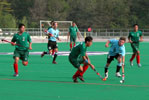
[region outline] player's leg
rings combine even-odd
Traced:
[[[121,64],[122,60],[122,59],[121,55],[118,55],[114,58],[116,58],[118,62],[116,70],[116,75],[117,77],[121,77],[120,70],[122,66],[122,62]]]
[[[74,42],[73,47],[75,47],[76,43],[76,36],[74,36],[73,39],[73,44]]]
[[[136,58],[138,66],[139,67],[141,67],[140,60],[140,54],[139,47],[139,43],[137,43],[136,46]]]
[[[14,66],[13,64],[14,68],[14,73],[15,71],[14,76],[17,77],[18,75],[18,65],[19,57],[15,57],[14,60]]]
[[[78,76],[79,79],[84,82],[85,81],[83,77],[83,75],[86,71],[88,69],[89,65],[85,63],[81,55],[78,59],[78,61],[81,65],[81,63],[85,64],[83,66],[83,71],[81,73],[79,70],[76,72]],[[88,58],[88,60],[90,64],[90,60]]]
[[[112,56],[108,55],[107,58],[107,62],[105,66],[105,72],[104,70],[105,74],[105,77],[107,80],[108,76],[108,69],[110,65],[110,63],[114,60],[114,56]]]
[[[133,42],[131,45],[133,52],[133,53],[130,59],[130,65],[133,66],[133,61],[136,56],[136,51],[137,53],[135,45]]]
[[[72,78],[74,82],[78,82],[77,79],[77,77],[81,74],[79,73],[83,71],[83,68],[80,64],[77,59],[74,58],[69,55],[69,61],[74,67],[78,69],[75,74],[74,74]]]
[[[72,49],[73,38],[74,37],[70,36],[70,52]]]
[[[53,63],[52,61],[53,64],[57,64],[56,59],[58,55],[58,48],[56,48],[54,49],[55,53],[53,59]]]
[[[23,65],[26,66],[28,65],[28,63],[29,51],[25,51],[23,52],[22,53],[22,54],[20,58],[21,58],[22,62]]]
[[[47,47],[48,49],[47,53],[46,51],[44,51],[42,52],[41,57],[42,57],[46,54],[52,55],[50,54],[52,54],[51,47],[52,44],[51,41],[48,41]]]
[[[52,45],[52,49],[54,49],[55,53],[53,58],[53,62],[51,63],[56,64],[57,64],[56,59],[58,55],[58,46],[57,42],[53,42]]]
[[[18,75],[18,63],[20,55],[21,55],[19,51],[17,50],[14,51],[13,59],[14,57],[14,63],[13,65],[14,69],[14,73],[15,71],[14,76],[17,77]]]

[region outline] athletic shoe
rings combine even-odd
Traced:
[[[75,77],[72,78],[74,83],[78,83],[77,78],[73,78]]]
[[[133,62],[131,60],[130,62],[130,66],[133,66]]]
[[[52,62],[53,64],[57,64],[57,62],[55,61]]]
[[[42,58],[45,54],[45,50],[41,55]]]
[[[78,77],[83,83],[85,81],[83,77],[84,76],[78,76]]]
[[[108,76],[108,72],[105,73],[105,77],[107,80]]]
[[[15,73],[14,76],[14,77],[18,77],[19,75]]]
[[[142,66],[139,62],[138,67],[140,68]]]
[[[118,71],[116,74],[116,77],[121,77],[121,75]]]

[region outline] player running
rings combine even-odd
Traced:
[[[52,50],[56,51],[55,52],[52,63],[55,64],[57,64],[56,60],[58,53],[58,46],[56,40],[56,39],[60,40],[59,37],[59,33],[60,31],[56,28],[58,27],[58,23],[56,22],[53,23],[53,28],[50,28],[48,31],[50,38],[47,40],[49,40],[48,43],[48,48],[49,52],[45,52],[45,50],[41,55],[42,58],[45,54],[49,54],[52,55]]]
[[[19,24],[19,32],[14,35],[11,41],[13,43],[10,43],[14,46],[15,45],[14,57],[14,69],[15,73],[14,75],[15,77],[19,76],[18,71],[18,62],[20,58],[22,60],[22,64],[25,66],[29,65],[28,64],[28,61],[29,53],[28,49],[32,50],[32,44],[30,36],[26,31],[25,33],[25,25],[23,24]],[[28,45],[28,41],[29,43],[29,48]],[[21,46],[18,46],[19,45]]]
[[[54,27],[51,25],[53,25],[54,21],[51,21],[50,24],[51,26],[47,27],[49,28],[45,30],[45,33],[48,37],[48,42],[50,37],[48,30]],[[53,48],[52,53],[52,57],[53,57],[55,52]]]
[[[130,65],[133,66],[133,60],[136,56],[137,63],[139,68],[140,66],[141,68],[140,59],[140,55],[139,46],[139,42],[142,42],[143,41],[142,32],[138,30],[138,26],[136,23],[134,26],[133,24],[134,30],[135,31],[130,32],[128,38],[129,41],[131,45],[133,52],[132,57],[130,59]]]
[[[109,78],[108,77],[108,70],[109,66],[114,59],[115,58],[118,62],[116,71],[116,75],[117,77],[121,77],[120,72],[121,67],[124,66],[125,58],[125,48],[124,43],[126,42],[126,38],[124,37],[120,37],[120,39],[119,40],[113,39],[107,41],[105,47],[109,47],[109,44],[111,44],[111,45],[107,58],[107,62],[105,68],[105,79]]]
[[[82,77],[85,71],[87,70],[88,66],[89,66],[93,69],[94,69],[94,65],[92,65],[89,58],[88,57],[87,52],[86,54],[87,48],[88,46],[89,48],[92,44],[92,39],[93,41],[92,37],[89,36],[85,38],[85,42],[78,43],[72,50],[69,55],[69,60],[70,62],[74,67],[78,69],[77,71],[73,76],[73,80],[74,82],[78,82],[77,79],[78,78],[82,81],[84,81],[83,77]],[[84,64],[82,68],[81,64]]]
[[[76,39],[77,35],[79,40],[80,39],[79,34],[78,28],[77,27],[74,21],[72,24],[73,25],[69,27],[68,38],[66,39],[69,39],[69,35],[70,37],[70,52],[72,49],[72,42],[73,44],[73,48],[76,44]],[[68,41],[69,40],[67,40],[67,41]]]

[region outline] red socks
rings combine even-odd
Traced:
[[[140,64],[140,55],[138,55],[136,56],[137,64]]]
[[[14,70],[17,75],[18,73],[18,64],[14,63]]]
[[[52,50],[52,55],[54,55],[55,51],[56,50]]]
[[[76,45],[74,42],[73,47]]]
[[[70,43],[70,49],[72,49],[72,43]]]
[[[78,69],[77,71],[73,76],[73,78],[75,78],[79,76],[83,76],[83,75],[88,68],[89,66],[88,65],[84,65],[83,68],[83,72],[80,72]]]
[[[88,65],[84,65],[83,68],[83,72],[80,72],[80,76],[84,76],[83,75],[88,68],[89,66]]]
[[[134,54],[133,54],[130,60],[132,62],[136,55]]]

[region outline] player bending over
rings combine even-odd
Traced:
[[[133,60],[136,56],[137,63],[139,68],[140,66],[141,68],[140,59],[140,55],[139,46],[139,42],[142,42],[143,41],[142,32],[138,30],[138,25],[136,24],[132,27],[134,27],[134,31],[130,32],[128,38],[129,41],[131,45],[133,52],[132,57],[130,59],[130,65],[133,66]]]
[[[14,75],[16,78],[19,74],[18,73],[18,62],[20,58],[22,60],[22,64],[25,66],[27,66],[28,62],[28,60],[29,53],[28,49],[32,50],[32,45],[30,35],[26,32],[25,31],[25,25],[23,24],[19,24],[19,32],[14,35],[11,41],[13,43],[10,43],[14,46],[15,45],[14,57],[13,55],[14,59],[14,69],[15,73]],[[29,43],[29,48],[28,45],[28,41]],[[18,46],[19,45],[21,46]]]
[[[52,50],[56,51],[55,52],[52,63],[55,64],[57,64],[56,60],[58,53],[58,46],[56,40],[56,39],[60,40],[59,37],[59,33],[60,31],[56,28],[58,27],[58,23],[56,22],[53,23],[53,28],[50,28],[48,31],[50,37],[48,42],[48,46],[49,52],[43,52],[41,55],[42,58],[45,54],[49,54],[52,55]]]
[[[111,45],[107,58],[107,62],[105,68],[105,77],[107,80],[108,76],[108,70],[109,66],[114,59],[115,58],[118,62],[116,71],[116,75],[117,77],[121,77],[120,72],[121,67],[124,66],[125,58],[125,48],[124,43],[126,42],[126,38],[124,37],[120,37],[120,39],[119,40],[113,39],[107,41],[105,47],[109,47],[109,44],[111,44]]]
[[[77,70],[77,71],[73,76],[73,80],[74,82],[78,82],[77,79],[78,78],[82,81],[84,81],[83,76],[84,73],[87,69],[89,65],[92,69],[94,69],[94,65],[92,65],[89,58],[88,57],[87,52],[86,54],[87,48],[88,46],[89,48],[92,44],[92,39],[93,41],[92,37],[89,36],[85,38],[85,42],[78,43],[72,50],[69,55],[69,60],[72,65],[79,70]],[[83,64],[83,67],[80,65]]]

